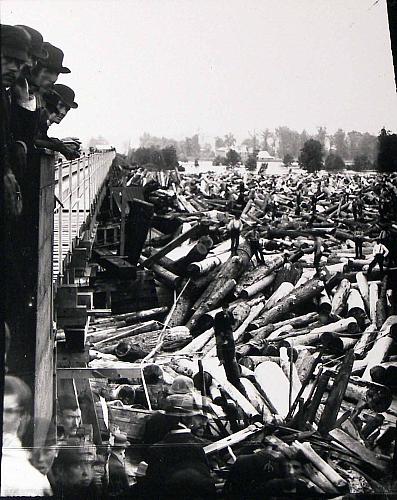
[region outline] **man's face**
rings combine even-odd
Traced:
[[[19,76],[22,67],[24,63],[17,59],[11,57],[5,56],[2,53],[1,58],[1,65],[2,85],[6,88],[12,86],[15,82]]]
[[[6,434],[17,435],[22,419],[24,412],[20,405],[18,396],[14,394],[5,394],[4,397],[3,420],[3,433]]]
[[[49,446],[42,448],[35,448],[33,452],[31,461],[35,468],[39,470],[43,475],[47,475],[53,464],[54,460],[58,454],[58,450],[57,446]]]
[[[76,435],[76,434],[81,422],[81,413],[80,409],[66,409],[62,411],[61,418],[61,423],[67,436],[72,436]]]
[[[59,74],[55,71],[51,69],[43,67],[38,70],[40,71],[35,71],[32,82],[38,87],[40,87],[40,90],[45,91],[50,90],[56,82]]]
[[[59,124],[70,110],[70,107],[61,101],[58,101],[58,103],[56,107],[57,109],[57,113],[53,116],[52,121],[55,123]]]
[[[74,464],[64,467],[60,478],[62,483],[70,487],[81,486],[85,487],[89,485],[92,480],[94,475],[93,460],[83,460]]]

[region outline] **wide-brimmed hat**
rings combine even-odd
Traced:
[[[129,447],[131,443],[129,442],[127,438],[127,434],[123,432],[118,432],[120,433],[114,434],[114,442],[113,447],[118,448],[125,448]]]
[[[62,102],[71,108],[75,109],[79,106],[78,105],[74,100],[75,96],[75,92],[69,87],[65,85],[61,84],[55,84],[52,90],[53,93],[59,97]]]
[[[44,60],[48,58],[48,52],[43,47],[43,38],[40,32],[28,26],[22,25],[16,25],[16,27],[24,29],[28,33],[31,38],[31,43],[29,51],[30,54],[37,58]]]
[[[1,25],[1,52],[4,56],[16,59],[23,62],[29,62],[29,53],[31,42],[31,38],[27,31],[19,27],[7,25]]]
[[[43,47],[48,53],[48,57],[44,63],[45,67],[55,70],[58,73],[71,73],[71,70],[63,65],[64,54],[62,50],[48,42],[44,42]]]

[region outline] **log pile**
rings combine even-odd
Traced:
[[[376,177],[371,175],[358,179],[348,178],[354,194],[346,197],[346,184],[337,176],[290,175],[280,179],[269,178],[265,174],[247,177],[244,203],[239,205],[230,195],[239,192],[240,177],[235,172],[224,175],[229,186],[229,195],[222,190],[223,182],[210,175],[201,178],[180,174],[181,182],[167,191],[177,209],[164,215],[179,224],[165,245],[153,246],[153,236],[161,238],[166,235],[165,224],[147,239],[140,260],[141,265],[154,273],[155,279],[174,293],[168,305],[146,311],[100,317],[92,315],[87,337],[95,356],[110,366],[113,360],[139,364],[157,347],[153,360],[167,375],[169,382],[180,373],[202,382],[201,388],[229,438],[214,435],[209,454],[232,445],[239,449],[240,444],[255,437],[262,448],[271,445],[288,460],[298,460],[302,465],[300,478],[315,494],[336,497],[347,492],[381,493],[392,487],[396,468],[396,355],[397,321],[395,279],[388,270],[383,276],[377,269],[368,275],[372,244],[382,230],[395,231],[397,227],[392,214],[385,223],[376,211]],[[231,385],[215,354],[214,317],[226,297],[235,318],[234,335],[244,394]],[[243,229],[237,254],[232,257],[226,225],[236,211],[242,214]],[[255,226],[259,229],[264,262],[261,266],[253,256],[247,232]],[[363,259],[355,259],[354,232],[358,226],[364,230]],[[318,270],[314,268],[313,237],[321,236],[324,249]],[[360,197],[365,208],[357,221],[352,218],[352,202]],[[301,212],[296,216],[296,188],[302,189]],[[310,198],[319,188],[323,192],[313,212]],[[270,195],[271,191],[278,193],[277,202]],[[392,269],[393,262],[390,258],[386,265]]]

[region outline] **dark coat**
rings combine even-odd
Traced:
[[[118,459],[115,455],[111,454],[108,461],[109,469],[109,496],[115,496],[117,497],[121,494],[125,493],[129,488],[128,478],[126,473],[124,464]]]
[[[225,316],[224,310],[215,315],[214,322],[214,327],[216,342],[217,355],[220,360],[224,360],[225,354],[226,352],[233,356],[235,353],[235,344],[233,336],[232,326],[235,322],[232,312],[228,311]]]
[[[190,431],[176,433],[172,432],[168,433],[163,440],[149,448],[147,455],[148,466],[146,476],[147,483],[150,488],[150,492],[151,498],[168,498],[172,491],[177,496],[178,485],[186,489],[191,478],[192,489],[194,487],[191,492],[183,491],[189,496],[183,498],[202,497],[204,491],[206,496],[215,491],[213,481],[210,474],[209,464],[205,455],[202,444]]]

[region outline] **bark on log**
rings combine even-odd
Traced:
[[[261,317],[261,322],[263,326],[276,322],[287,315],[290,312],[295,309],[303,303],[319,295],[324,288],[323,282],[317,279],[313,279],[304,284],[301,288],[295,289],[270,310],[265,312]]]
[[[219,291],[228,288],[224,285],[232,280],[237,280],[249,265],[251,256],[251,249],[249,245],[244,242],[239,248],[237,252],[237,256],[230,258],[226,263],[222,265],[217,275],[215,282],[211,283],[206,290],[200,297],[193,306],[193,310],[195,311],[187,324],[189,328],[193,327],[198,318],[204,313],[216,307],[221,299],[226,296],[219,293]],[[217,295],[218,302],[213,299]]]
[[[265,308],[264,310],[267,311],[273,308],[278,302],[284,298],[294,290],[294,285],[290,282],[284,282],[280,284],[280,285],[270,297],[266,303]]]
[[[191,337],[189,329],[183,326],[177,326],[179,327],[167,328],[165,331],[164,342],[162,348],[163,351],[171,351],[171,352],[183,347],[188,344],[192,337]],[[134,336],[131,342],[133,342],[134,346],[138,347],[144,351],[150,352],[156,346],[161,334],[164,330],[158,330],[156,331],[148,332]]]
[[[376,325],[372,324],[367,327],[358,341],[354,347],[354,351],[356,358],[362,358],[367,351],[368,347],[377,336],[377,332]],[[354,366],[355,369],[355,363]]]
[[[87,340],[92,342],[95,349],[100,349],[100,348],[111,344],[117,342],[121,339],[131,337],[142,333],[159,330],[160,325],[158,321],[152,320],[147,322],[146,322],[139,325],[135,325],[121,329],[117,330],[112,335],[106,334],[104,335],[98,334],[90,336],[87,335]]]
[[[387,317],[387,300],[386,296],[387,290],[387,281],[388,279],[386,275],[382,281],[378,300],[376,304],[376,324],[378,328],[381,328]]]
[[[325,435],[334,427],[349,380],[353,366],[354,356],[354,351],[350,349],[344,358],[341,366],[328,397],[323,411],[320,420],[318,427],[319,432],[323,435]]]
[[[351,289],[348,296],[347,301],[347,316],[355,318],[357,322],[361,328],[364,326],[364,322],[367,316],[366,314],[364,302],[359,291],[354,289]]]
[[[254,296],[267,288],[272,284],[275,278],[275,274],[272,274],[250,285],[240,289],[239,296],[242,298],[247,299]]]
[[[363,299],[367,314],[368,313],[370,312],[369,293],[369,287],[368,282],[366,277],[362,272],[358,272],[356,275],[356,280],[358,287],[360,293]]]
[[[309,443],[301,443],[297,441],[294,441],[294,446],[298,448],[300,451],[321,473],[325,475],[330,482],[339,490],[346,489],[348,485],[345,479],[344,479],[326,462],[315,452]]]
[[[397,323],[397,315],[392,315],[394,316],[389,316],[382,326],[377,336],[377,339],[370,350],[368,352],[365,358],[367,365],[362,378],[365,381],[371,381],[370,371],[373,367],[380,364],[385,358],[393,343],[393,340],[391,336],[389,336],[390,330],[393,325]]]
[[[335,315],[340,315],[346,306],[347,297],[350,291],[351,286],[350,282],[346,279],[342,279],[342,280],[337,289],[332,299],[332,306],[331,313]]]
[[[217,382],[221,384],[222,388],[227,392],[231,399],[235,401],[240,407],[247,416],[259,421],[261,420],[259,413],[251,403],[228,381],[224,372],[223,366],[219,366],[219,362],[217,358],[208,358],[203,360],[203,366],[204,370],[210,374]]]

